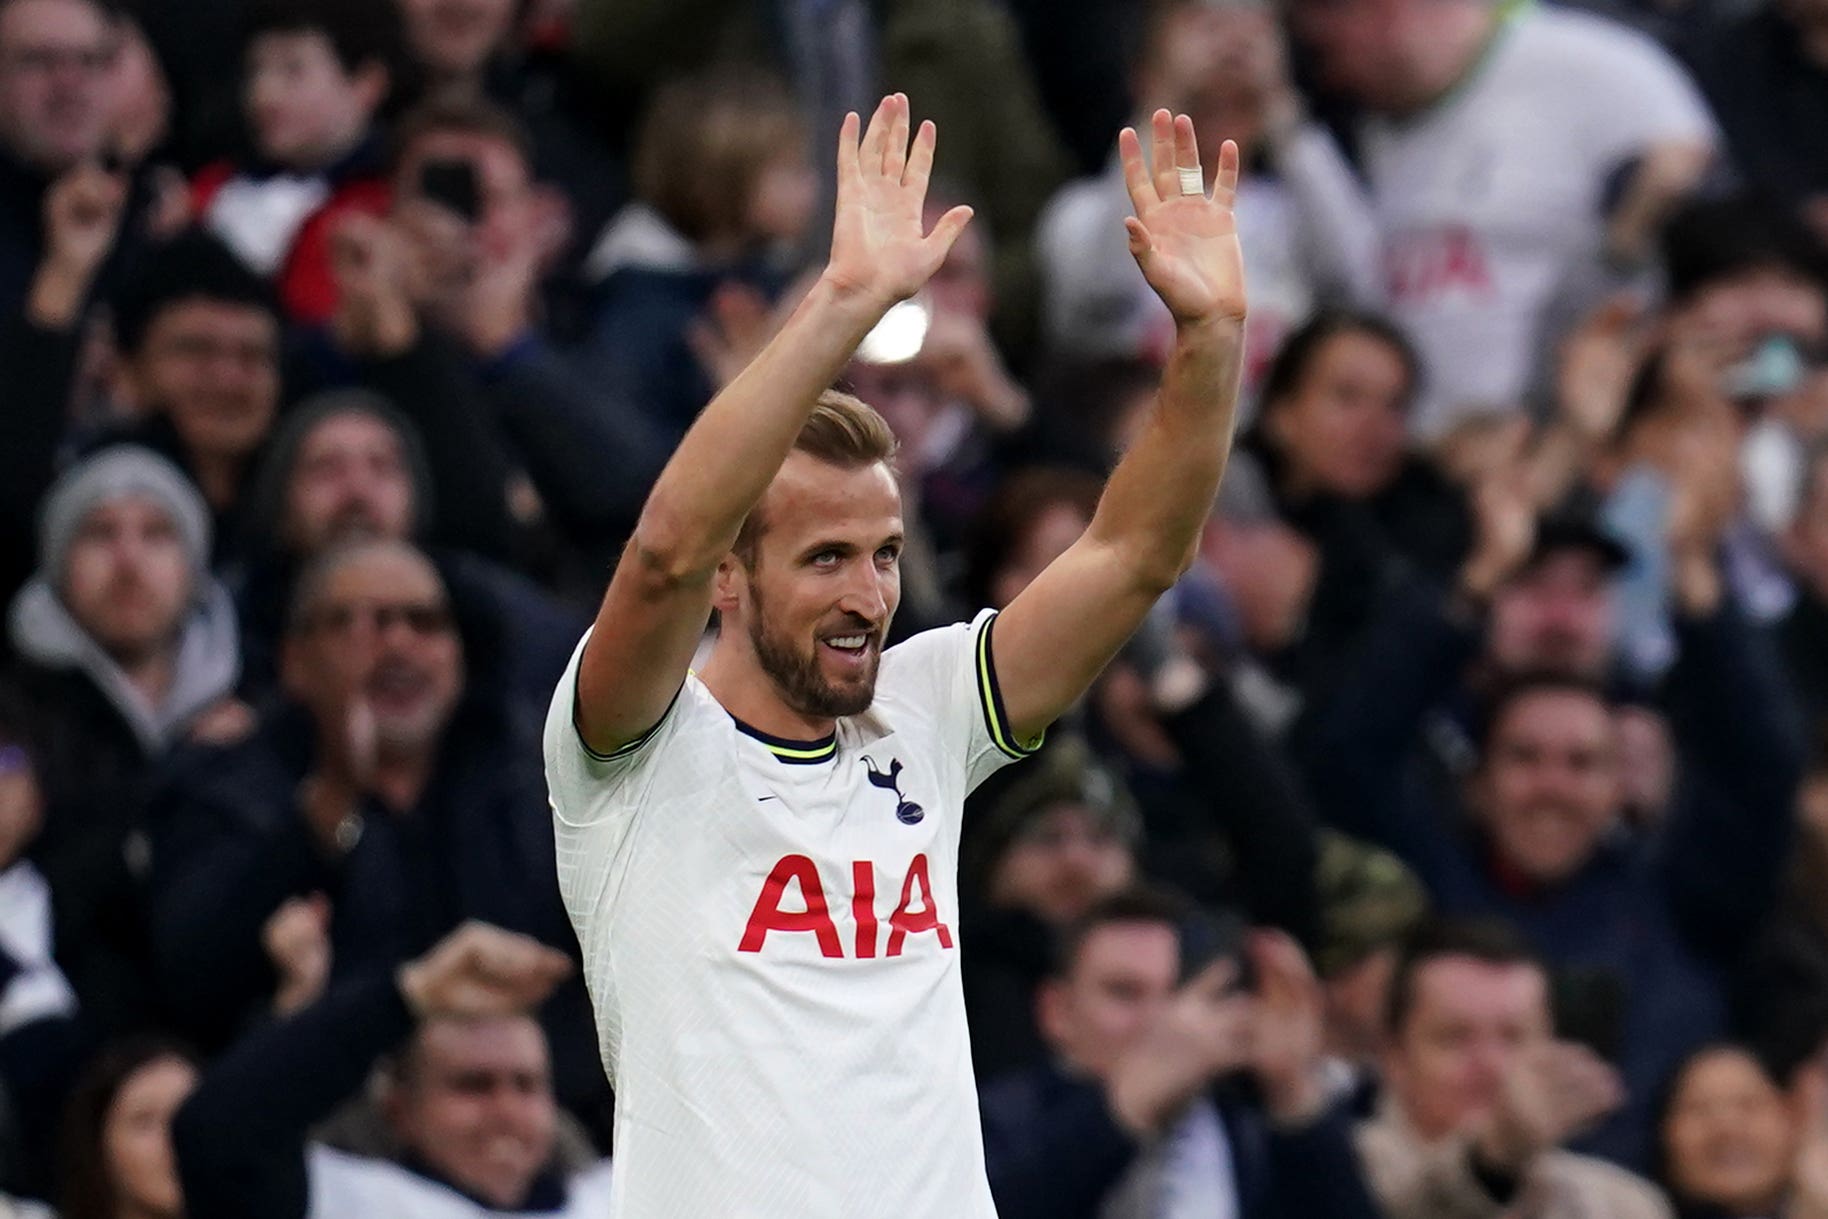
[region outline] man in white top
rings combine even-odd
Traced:
[[[1420,435],[1433,439],[1470,413],[1514,409],[1539,378],[1537,365],[1559,329],[1606,287],[1601,262],[1617,266],[1645,255],[1662,213],[1705,171],[1715,144],[1715,128],[1700,94],[1673,59],[1647,37],[1605,19],[1521,0],[1292,0],[1293,29],[1314,54],[1321,79],[1366,109],[1359,146],[1381,249],[1386,306],[1419,347],[1427,375],[1412,418]]]
[[[901,503],[892,466],[893,436],[872,409],[825,389],[891,305],[922,288],[971,214],[955,207],[926,235],[920,220],[936,136],[929,122],[910,144],[907,100],[885,98],[861,138],[855,114],[840,133],[836,219],[829,267],[780,333],[703,412],[658,481],[596,619],[555,696],[544,736],[562,891],[580,938],[607,1067],[616,1086],[616,1219],[855,1219],[992,1219],[958,967],[957,853],[964,796],[989,772],[1034,747],[1047,723],[1076,699],[1188,565],[1226,462],[1246,305],[1235,226],[1236,148],[1227,143],[1209,199],[1189,119],[1154,114],[1150,165],[1133,130],[1120,141],[1136,217],[1126,220],[1131,249],[1179,324],[1157,408],[1111,481],[1089,531],[1005,610],[880,650],[899,598]],[[687,671],[712,607],[722,629],[701,672]]]

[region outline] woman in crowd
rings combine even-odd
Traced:
[[[188,1053],[164,1039],[141,1039],[122,1043],[98,1056],[74,1089],[65,1116],[60,1213],[64,1219],[180,1219],[183,1201],[174,1161],[170,1132],[173,1116],[196,1085],[199,1070]]]
[[[1828,1098],[1812,1067],[1803,1069],[1795,1098],[1787,1098],[1761,1061],[1744,1047],[1721,1043],[1698,1051],[1685,1062],[1674,1079],[1660,1124],[1664,1182],[1683,1219],[1821,1219],[1828,1214]]]

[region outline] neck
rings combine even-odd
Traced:
[[[416,806],[429,780],[433,762],[432,751],[414,750],[400,752],[384,751],[377,757],[373,781],[374,791],[391,811],[404,813]]]
[[[835,719],[806,714],[794,708],[782,698],[774,682],[761,667],[745,637],[738,641],[735,632],[725,631],[720,633],[710,658],[699,675],[701,681],[728,713],[760,732],[791,740],[816,740],[835,731]]]
[[[1438,5],[1429,32],[1431,55],[1419,66],[1417,82],[1407,96],[1396,98],[1389,110],[1396,118],[1408,117],[1432,107],[1463,84],[1478,68],[1505,22],[1504,8],[1492,1],[1467,3],[1460,0]]]
[[[169,694],[175,679],[175,647],[158,647],[138,656],[113,656],[114,661],[119,665],[133,687],[151,707],[157,708],[163,704]]]
[[[193,472],[206,501],[213,510],[224,510],[234,503],[239,491],[244,462],[241,456],[193,451],[190,455]]]

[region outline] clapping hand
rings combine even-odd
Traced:
[[[1239,174],[1239,150],[1231,140],[1222,145],[1211,196],[1203,189],[1203,174],[1191,118],[1159,110],[1153,115],[1150,160],[1146,161],[1136,130],[1126,127],[1119,137],[1120,156],[1135,215],[1125,220],[1130,249],[1150,285],[1182,326],[1242,320],[1247,312],[1242,257],[1233,210]],[[1202,185],[1188,191],[1197,179]]]
[[[569,957],[527,936],[479,922],[468,922],[444,938],[428,954],[402,967],[398,975],[400,990],[419,1019],[437,1016],[479,1018],[523,1013],[534,1011],[572,970]]]
[[[970,207],[954,207],[941,217],[930,234],[923,231],[923,209],[935,151],[936,129],[930,121],[923,122],[909,147],[910,113],[906,95],[884,97],[859,141],[859,117],[853,113],[846,116],[839,137],[837,190],[833,242],[824,278],[844,296],[858,295],[883,309],[916,293],[935,273],[972,215]]]

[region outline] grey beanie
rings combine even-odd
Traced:
[[[135,494],[157,502],[169,515],[185,549],[194,576],[207,571],[211,545],[211,518],[200,492],[173,463],[149,449],[129,444],[105,448],[71,466],[55,483],[45,497],[40,517],[39,546],[41,573],[53,587],[60,586],[68,552],[84,520],[101,503]]]

